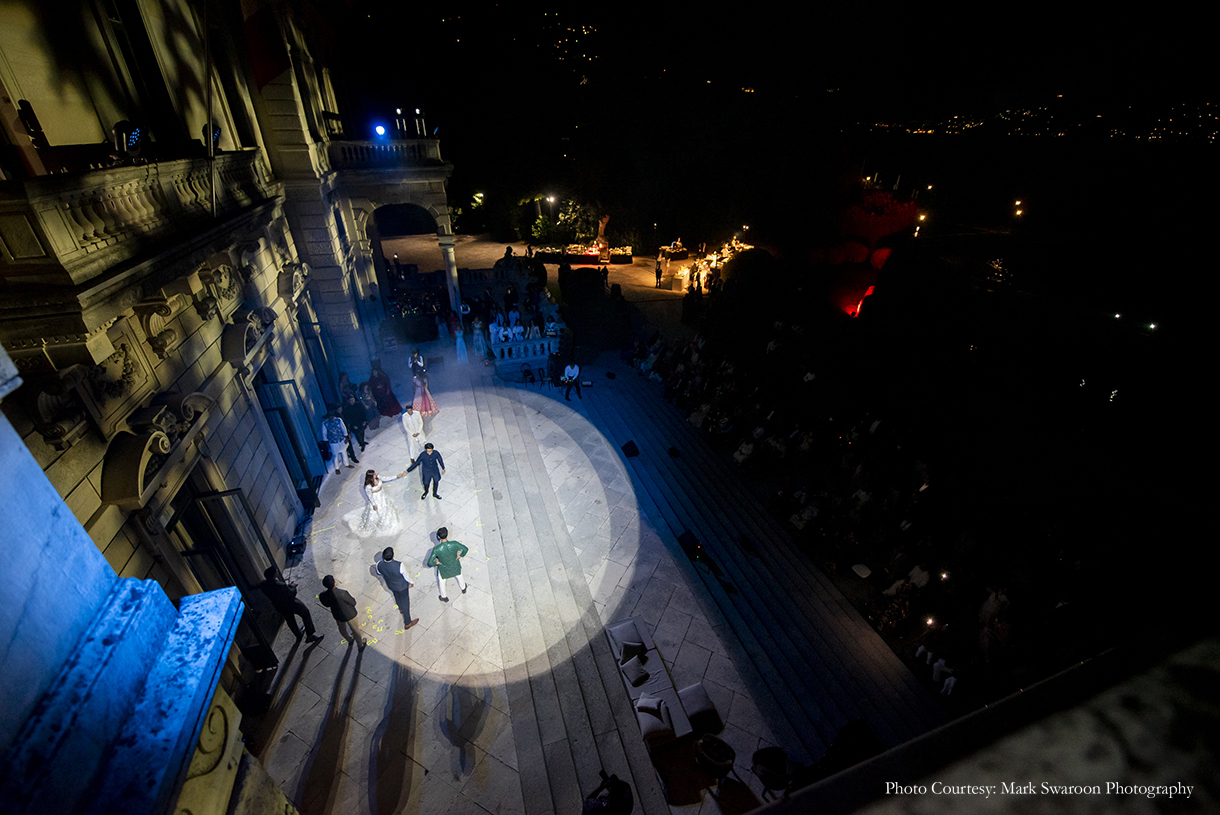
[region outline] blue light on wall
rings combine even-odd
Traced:
[[[374,127],[375,132],[378,137],[384,137],[386,133],[386,129],[383,125],[379,124]]]

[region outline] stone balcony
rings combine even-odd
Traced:
[[[332,170],[378,170],[385,169],[439,167],[444,165],[440,152],[439,139],[415,139],[410,140],[362,141],[332,141],[327,144],[327,157]]]
[[[79,173],[47,175],[20,182],[0,184],[0,280],[13,284],[78,287],[155,247],[177,243],[250,207],[279,197],[279,188],[270,178],[259,149],[217,154],[214,162],[216,202],[213,222],[208,160],[203,158],[181,159]]]

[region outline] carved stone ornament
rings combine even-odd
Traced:
[[[115,436],[104,457],[101,495],[103,502],[115,504],[127,509],[137,509],[145,506],[172,468],[165,466],[183,458],[188,447],[202,430],[212,401],[206,395],[197,392],[185,395],[164,393],[154,397],[153,404],[132,413],[128,420],[129,431],[124,431]]]
[[[278,278],[277,285],[278,295],[288,303],[295,305],[305,288],[310,270],[307,264],[299,262],[291,262],[282,267]]]
[[[200,319],[206,322],[216,315],[219,309],[217,298],[213,295],[205,291],[198,294],[195,303],[195,308]]]
[[[35,380],[28,391],[32,396],[30,411],[35,427],[47,444],[60,451],[68,450],[88,429],[87,411],[78,389],[83,386],[87,387],[89,370],[86,366],[77,364],[47,377]]]
[[[262,249],[261,239],[256,239],[233,246],[231,254],[235,259],[236,265],[242,270],[242,274],[248,279],[254,274],[254,258]]]
[[[272,328],[277,315],[273,308],[256,308],[239,312],[234,315],[234,322],[224,328],[221,338],[221,351],[222,359],[231,363],[235,369],[243,373],[248,373],[252,368],[252,362],[259,353],[264,353],[267,344],[274,333]]]
[[[144,300],[136,304],[134,310],[139,319],[150,346],[161,359],[166,359],[181,341],[180,331],[169,327],[169,323],[182,311],[191,305],[191,298],[183,294],[175,294],[170,296]]]
[[[177,801],[169,811],[176,815],[202,815],[206,813],[223,813],[228,809],[244,747],[239,728],[242,716],[236,705],[222,689],[216,689],[211,706],[204,718],[202,728]],[[289,811],[263,806],[259,812]]]
[[[53,373],[76,364],[98,364],[114,353],[115,349],[109,336],[109,330],[118,318],[109,320],[89,334],[63,335],[9,340],[4,343],[7,352],[22,375],[29,376],[40,373]]]
[[[241,302],[243,284],[240,277],[231,266],[222,264],[218,267],[201,271],[199,276],[205,287],[206,295],[201,294],[202,298],[210,297],[214,298],[219,315],[225,319],[237,309]]]

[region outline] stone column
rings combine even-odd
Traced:
[[[451,307],[458,312],[459,320],[463,322],[460,307],[461,300],[460,293],[460,282],[458,276],[455,251],[455,242],[449,217],[446,209],[445,213],[437,216],[438,242],[444,258],[446,271],[446,280],[450,298]]]

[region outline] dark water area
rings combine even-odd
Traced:
[[[1092,631],[1120,640],[1127,625],[1198,624],[1199,573],[1183,567],[1195,557],[1193,472],[1209,435],[1191,419],[1206,402],[1203,388],[1212,266],[1206,246],[1213,211],[1202,192],[1210,182],[1209,148],[1197,146],[923,140],[908,137],[843,144],[836,160],[904,200],[917,190],[920,210],[929,217],[919,237],[891,238],[895,253],[877,279],[877,293],[857,319],[817,326],[814,345],[829,352],[814,357],[857,410],[897,418],[905,440],[934,463],[947,513],[987,542],[998,573],[1031,589],[1064,551],[1082,564],[1080,591],[1095,614]],[[774,220],[760,219],[758,235],[770,237],[789,263],[798,263],[803,243],[833,236],[813,205],[797,220],[776,208]],[[779,200],[811,199],[817,186],[792,179]],[[812,313],[784,299],[787,290],[774,292],[773,308],[789,310],[793,320]],[[820,190],[828,199],[834,196],[833,172],[822,170]],[[1005,274],[993,274],[992,260],[1000,260]],[[834,272],[813,268],[808,277]]]
[[[1205,144],[1163,142],[1042,140],[1037,138],[973,140],[967,137],[910,137],[873,140],[862,145],[867,169],[892,182],[901,173],[901,188],[918,190],[932,220],[924,233],[930,237],[967,228],[1007,231],[1009,239],[989,248],[1001,250],[1019,288],[1060,301],[1064,307],[1119,313],[1175,331],[1187,329],[1200,288],[1208,286],[1210,275],[1206,247],[1216,209],[1208,191],[1215,178],[1215,148]]]

